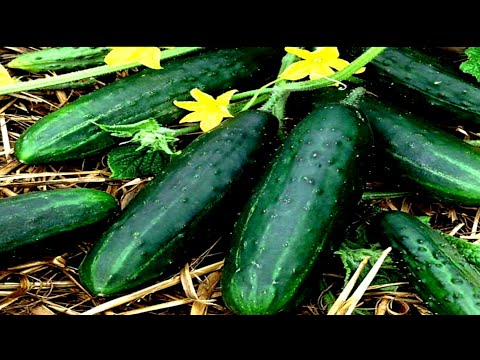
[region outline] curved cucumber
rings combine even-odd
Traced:
[[[0,254],[33,244],[37,244],[47,238],[113,218],[118,210],[118,203],[112,195],[99,190],[84,188],[73,188],[69,189],[60,189],[44,191],[37,191],[6,198],[0,199]]]
[[[7,67],[12,68],[19,69],[31,72],[41,72],[78,69],[104,64],[104,59],[110,50],[108,47],[56,47],[52,48],[44,49],[29,52],[17,55],[15,58],[6,64]]]
[[[387,172],[394,174],[399,178],[405,180],[427,195],[441,201],[456,204],[480,206],[480,149],[467,143],[416,114],[410,113],[402,107],[396,106],[382,99],[378,99],[365,95],[357,104],[358,108],[364,112],[371,124],[374,134],[377,160],[385,166]]]
[[[278,130],[278,120],[269,113],[253,110],[239,113],[233,118],[227,120],[211,131],[201,135],[194,140],[177,156],[144,188],[131,201],[112,225],[93,246],[79,267],[79,274],[82,282],[94,295],[109,296],[127,291],[146,282],[160,277],[169,271],[180,267],[189,260],[194,251],[205,244],[221,228],[228,224],[225,219],[237,213],[236,199],[242,199],[246,196],[244,190],[249,187],[255,171],[259,171],[272,152],[271,144]]]
[[[392,254],[404,265],[412,285],[433,312],[439,315],[480,315],[480,271],[467,261],[450,241],[414,216],[404,212],[396,211],[388,211],[375,216],[370,226],[371,236],[379,237],[380,241],[391,244],[394,250]]]
[[[435,57],[417,49],[408,47],[392,47],[387,49],[381,54],[368,64],[368,71],[361,75],[369,82],[365,87],[383,97],[391,100],[409,109],[450,125],[461,125],[470,124],[478,129],[480,125],[480,86],[466,80],[464,76],[453,71],[449,67],[444,65]]]
[[[170,60],[161,70],[145,69],[127,77],[119,79],[101,88],[83,96],[42,118],[23,132],[15,145],[15,156],[20,162],[31,164],[54,162],[81,158],[98,153],[114,145],[114,137],[94,124],[116,125],[133,123],[150,118],[156,118],[161,125],[171,125],[188,112],[175,106],[173,100],[191,100],[190,90],[196,88],[215,96],[232,89],[251,89],[263,84],[275,75],[275,63],[281,60],[281,48],[251,47],[244,48],[228,48],[207,51]]]
[[[336,103],[318,107],[297,124],[277,153],[235,225],[230,250],[225,260],[222,282],[222,296],[227,307],[238,314],[268,315],[288,311],[294,307],[303,291],[306,280],[321,257],[332,252],[349,223],[350,217],[362,196],[372,142],[370,126],[361,113],[353,107]]]

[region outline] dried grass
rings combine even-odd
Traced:
[[[92,244],[88,238],[70,245],[66,251],[54,252],[47,256],[42,255],[37,259],[26,261],[16,261],[14,266],[0,263],[0,315],[132,315],[139,314],[160,315],[232,315],[222,302],[220,285],[224,254],[213,245],[184,265],[180,271],[134,292],[111,299],[92,296],[80,285],[76,268]],[[99,88],[112,81],[113,77],[82,88],[25,92],[0,97],[0,198],[14,196],[32,191],[44,191],[61,188],[88,187],[102,190],[116,197],[122,209],[150,179],[112,180],[104,157],[86,161],[74,161],[63,164],[39,165],[32,166],[19,163],[13,156],[15,142],[22,132],[42,117],[87,93]],[[341,274],[324,274],[329,284],[329,289],[334,289],[339,301],[331,312],[351,313],[354,308],[365,309],[374,315],[404,315],[417,314],[426,315],[431,314],[406,283],[400,283],[398,292],[383,291],[377,286],[368,286],[374,276],[374,271],[349,302],[348,296],[359,274],[354,275],[352,282],[343,292],[340,287],[344,280]],[[463,207],[451,208],[412,197],[385,199],[371,202],[386,209],[407,211],[417,215],[430,215],[433,219],[433,225],[441,230],[464,239],[480,241],[478,226],[480,218],[480,209]],[[327,314],[320,293],[318,302],[308,299],[298,310],[297,315],[316,316]],[[21,47],[3,47],[0,52],[0,63],[5,63],[20,53],[38,49]],[[45,76],[18,71],[14,74],[33,79]],[[129,72],[122,72],[116,76],[127,76]]]

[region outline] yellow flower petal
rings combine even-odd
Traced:
[[[17,82],[18,81],[13,78],[12,78],[6,68],[1,64],[0,65],[0,86],[4,86],[13,84]]]
[[[225,92],[226,93],[220,95],[216,98],[216,102],[221,106],[228,106],[232,97],[238,90],[232,90]]]
[[[200,127],[203,132],[206,132],[211,130],[216,127],[220,124],[222,120],[222,116],[217,116],[213,114],[210,114],[210,115],[200,122]]]
[[[320,47],[312,53],[314,58],[317,59],[328,60],[335,59],[339,57],[339,52],[337,47]]]
[[[294,47],[286,47],[284,48],[287,53],[290,53],[295,55],[303,59],[309,59],[311,58],[313,53],[307,50]]]
[[[174,100],[173,102],[176,107],[182,108],[189,111],[201,111],[204,106],[202,104],[195,101],[180,101]]]
[[[155,69],[161,69],[160,63],[160,59],[161,51],[159,47],[111,47],[111,51],[105,56],[104,60],[107,65],[114,66],[118,66],[125,65],[129,64],[133,62],[137,62],[148,67]]]
[[[200,127],[204,132],[212,129],[220,124],[223,118],[233,117],[228,108],[229,103],[232,97],[237,90],[231,90],[219,95],[216,99],[197,88],[195,88],[190,91],[191,96],[197,101],[178,101],[174,100],[174,104],[177,106],[194,112],[187,115],[180,120],[180,123],[189,122],[200,122]]]
[[[325,64],[333,68],[338,71],[343,69],[349,65],[349,62],[345,60],[337,58],[335,59],[333,59],[325,61]]]
[[[216,112],[215,113],[223,117],[233,117],[233,116],[230,112],[227,106],[220,106],[222,107],[218,107]]]
[[[201,115],[203,114],[199,112],[192,112],[183,117],[179,122],[180,123],[199,122],[201,122],[204,118],[205,117]]]
[[[191,96],[196,100],[201,103],[203,103],[210,104],[210,103],[215,101],[215,99],[210,95],[203,92],[200,89],[196,88],[195,88],[190,91]]]
[[[298,80],[308,76],[310,72],[311,63],[312,62],[304,60],[300,60],[302,61],[295,62],[290,65],[280,74],[280,78],[282,79],[289,80]]]
[[[366,68],[367,67],[362,67],[358,69],[355,73],[355,74],[359,74],[365,72]]]
[[[325,64],[323,63],[315,63],[312,67],[309,75],[310,79],[314,80],[317,79],[321,78],[328,77],[335,73],[335,71]]]

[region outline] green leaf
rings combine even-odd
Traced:
[[[177,155],[182,151],[176,151],[173,144],[180,139],[175,136],[176,132],[173,130],[165,127],[161,127],[153,117],[133,124],[115,125],[109,125],[93,123],[105,131],[110,132],[111,137],[112,136],[131,139],[120,144],[133,143],[139,143],[138,150],[147,149],[150,151],[162,151],[170,155]]]
[[[347,232],[347,236],[338,250],[334,254],[340,256],[341,261],[345,270],[345,285],[364,259],[365,257],[370,256],[370,258],[357,281],[358,285],[361,282],[385,249],[377,242],[372,242],[367,235],[367,224],[362,224]],[[380,268],[371,285],[380,284],[392,283],[404,280],[403,271],[396,266],[393,259],[388,255]],[[391,288],[384,288],[384,290],[396,291],[396,286]]]
[[[479,82],[480,80],[480,47],[469,47],[464,52],[468,58],[467,60],[461,63],[459,67],[461,71],[465,72],[465,73],[473,75]]]
[[[110,132],[112,136],[121,137],[123,138],[132,137],[140,131],[158,131],[161,127],[154,118],[148,118],[150,119],[143,120],[136,123],[131,124],[117,125],[110,125],[93,123],[105,131]]]
[[[171,156],[162,151],[149,151],[145,149],[137,150],[137,145],[124,145],[112,149],[107,156],[107,163],[111,171],[111,178],[116,179],[130,179],[154,176],[169,162]]]

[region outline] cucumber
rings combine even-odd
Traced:
[[[452,67],[444,64],[438,58],[418,49],[409,47],[392,47],[387,49],[367,65],[368,70],[361,76],[369,82],[363,85],[369,90],[410,110],[417,112],[445,125],[469,125],[475,130],[480,130],[480,85],[467,80],[460,70],[453,71]],[[358,48],[351,51],[355,54],[361,53],[362,48]]]
[[[236,48],[210,49],[194,55],[169,60],[164,69],[158,70],[148,68],[126,77],[117,80],[78,99],[47,115],[25,130],[16,142],[14,150],[16,158],[23,163],[32,164],[56,162],[82,158],[99,153],[113,146],[118,140],[94,124],[116,125],[133,123],[150,118],[156,118],[161,125],[166,126],[176,123],[187,111],[174,105],[173,100],[191,100],[190,92],[194,87],[215,96],[232,89],[246,90],[257,87],[275,76],[275,64],[280,61],[284,51],[280,48],[252,47]]]
[[[337,246],[363,193],[372,145],[372,134],[368,123],[360,111],[350,106],[337,103],[324,105],[315,109],[295,126],[277,152],[235,224],[229,251],[226,256],[221,282],[222,297],[226,306],[236,314],[245,315],[270,315],[293,310],[305,292],[305,284],[322,257],[328,257]]]
[[[227,120],[212,130],[197,137],[165,166],[129,203],[115,221],[94,244],[80,265],[79,270],[80,280],[93,295],[106,297],[126,292],[149,281],[156,279],[183,266],[199,248],[205,249],[209,241],[218,236],[220,229],[227,229],[237,212],[251,185],[256,178],[256,174],[272,155],[278,128],[278,119],[268,112],[253,110],[238,113],[235,117]]]
[[[104,59],[110,50],[108,47],[53,47],[24,53],[18,55],[12,60],[6,64],[7,67],[17,69],[23,70],[35,73],[39,72],[71,70],[96,66],[104,64]]]
[[[71,188],[42,191],[35,191],[11,197],[0,199],[0,253],[2,254],[43,242],[50,238],[73,230],[82,229],[94,224],[111,220],[115,217],[119,209],[117,201],[112,195],[99,190],[87,188]]]
[[[366,94],[354,104],[367,116],[373,130],[375,143],[375,168],[385,174],[386,180],[433,199],[452,205],[480,206],[480,148],[472,145],[433,123],[432,119],[407,110],[402,106],[384,98]],[[312,102],[332,100],[342,101],[345,97],[344,93],[335,89],[327,89],[321,92],[316,93]]]
[[[407,276],[420,298],[424,301],[431,311],[438,315],[480,315],[480,271],[467,261],[456,248],[456,246],[432,228],[412,215],[401,211],[386,211],[375,216],[371,221],[369,231],[370,236],[385,244],[390,244],[393,250],[391,255],[404,266]]]
[[[384,99],[366,95],[358,101],[357,106],[367,117],[373,129],[375,142],[376,166],[395,177],[414,189],[431,198],[448,204],[472,206],[480,206],[480,149],[460,139],[451,133],[435,125],[430,121],[416,113],[409,112],[402,107],[396,106]]]

